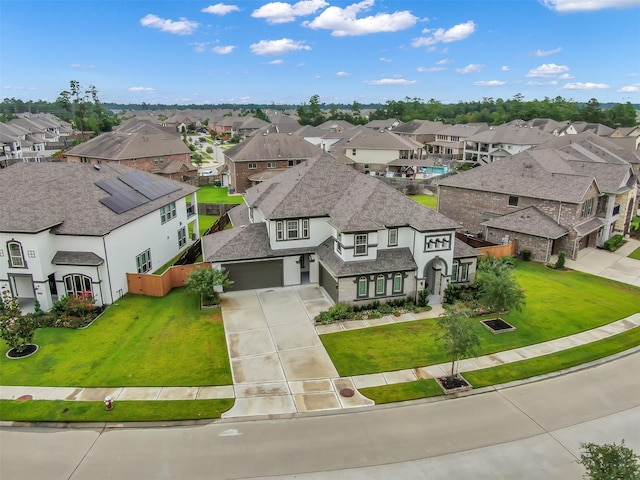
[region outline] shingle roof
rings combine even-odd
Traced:
[[[570,155],[556,149],[530,149],[506,159],[502,159],[446,178],[440,181],[439,185],[500,193],[505,194],[573,203],[581,203],[589,189],[595,182],[593,176],[577,174],[566,160]]]
[[[345,262],[336,255],[333,250],[333,239],[329,238],[319,246],[316,252],[319,258],[335,277],[347,277],[359,275],[373,274],[383,272],[396,272],[416,270],[417,266],[409,248],[381,249],[377,251],[377,258],[371,260],[353,261]]]
[[[535,207],[530,207],[505,215],[495,218],[483,223],[483,225],[494,228],[521,233],[528,235],[550,239],[557,239],[567,234],[568,230],[560,225],[547,215]]]
[[[448,218],[415,202],[393,188],[370,176],[362,174],[340,162],[327,154],[323,154],[285,171],[271,180],[248,189],[245,195],[245,200],[248,205],[259,208],[265,217],[272,220],[277,219],[311,217],[330,217],[330,222],[342,232],[370,231],[392,226],[410,226],[420,231],[451,229],[458,225]]]
[[[457,259],[483,256],[483,254],[479,252],[474,248],[463,241],[455,237],[454,242],[454,247],[453,258]]]
[[[444,124],[440,121],[433,121],[416,119],[400,125],[394,128],[393,132],[399,134],[434,134],[438,131],[443,129]]]
[[[302,137],[297,135],[281,133],[267,133],[269,134],[257,135],[225,151],[225,156],[234,162],[268,160],[305,159],[318,155],[323,151],[320,148],[308,142]]]
[[[50,263],[57,265],[91,266],[98,266],[103,264],[104,260],[99,256],[92,252],[72,251],[57,251]]]
[[[344,148],[355,148],[374,149],[379,150],[383,149],[396,150],[413,150],[420,149],[424,146],[419,142],[414,141],[410,138],[403,137],[387,130],[380,131],[369,131],[351,140],[348,144],[344,144]]]
[[[128,124],[126,128],[102,134],[67,151],[68,156],[89,157],[110,160],[123,160],[148,157],[182,154],[188,154],[189,150],[178,134],[173,134],[144,122],[140,122],[133,124]]]
[[[52,163],[17,163],[0,171],[0,190],[3,195],[3,200],[0,204],[0,232],[37,232],[54,227],[55,234],[82,235],[93,235],[100,236],[145,215],[157,210],[162,206],[195,192],[197,188],[125,166],[108,163],[102,163],[100,170],[88,164]],[[168,182],[178,189],[173,192],[122,213],[117,214],[99,201],[110,196],[95,183],[116,178],[120,176],[133,173],[146,177],[151,182]]]
[[[554,138],[552,134],[524,125],[511,123],[486,129],[467,137],[465,140],[486,143],[498,143],[516,145],[539,145]]]

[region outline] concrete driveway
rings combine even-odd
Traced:
[[[352,397],[342,397],[339,392],[344,388],[355,389],[350,379],[341,379],[322,344],[313,325],[313,319],[318,313],[331,307],[332,303],[317,284],[288,287],[232,292],[221,295],[222,312],[233,378],[236,402],[233,408],[224,414],[223,418],[329,410],[374,404],[371,400],[364,398],[357,393]]]
[[[635,239],[629,238],[625,244],[621,248],[614,252],[610,252],[605,250],[592,248],[585,249],[581,254],[576,261],[566,260],[566,266],[570,268],[636,286],[640,286],[640,260],[629,258],[628,255],[636,249],[640,247],[640,241]]]

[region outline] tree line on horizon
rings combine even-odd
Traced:
[[[427,100],[406,97],[402,100],[389,100],[384,104],[330,104],[320,102],[319,95],[314,95],[306,102],[300,105],[252,104],[186,105],[101,103],[97,96],[97,89],[92,86],[83,92],[77,82],[71,81],[70,91],[63,91],[55,102],[24,100],[6,97],[0,105],[0,121],[7,121],[22,113],[51,113],[66,121],[86,120],[88,129],[96,131],[108,131],[118,123],[118,115],[114,112],[144,110],[176,110],[193,109],[202,110],[221,109],[236,111],[241,115],[251,112],[260,112],[259,118],[269,119],[263,111],[274,110],[284,112],[295,110],[298,115],[300,124],[316,126],[328,120],[345,120],[355,125],[364,124],[371,120],[394,118],[407,122],[416,119],[440,121],[446,124],[459,124],[483,122],[492,125],[500,125],[517,119],[526,121],[536,118],[548,118],[558,121],[584,121],[590,123],[599,123],[613,128],[634,126],[638,124],[638,113],[640,106],[629,102],[601,104],[595,97],[584,103],[578,102],[558,96],[553,99],[546,97],[542,100],[525,101],[520,93],[509,99],[485,97],[480,101],[472,101],[453,103],[442,103],[434,99]],[[78,115],[78,111],[87,113],[84,117]]]

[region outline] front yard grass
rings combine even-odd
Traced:
[[[629,253],[629,257],[638,260],[640,260],[640,247],[636,249],[630,254]]]
[[[218,187],[211,185],[202,185],[197,193],[197,197],[198,203],[227,204],[240,204],[244,203],[244,199],[242,195],[229,196],[227,187]]]
[[[37,330],[33,342],[41,347],[36,354],[25,359],[10,360],[3,354],[9,349],[3,342],[0,363],[2,385],[99,387],[146,386],[197,386],[230,385],[232,381],[220,309],[200,310],[198,298],[183,287],[172,290],[167,296],[160,298],[128,294],[108,308],[90,327],[80,330],[61,328],[46,328]]]
[[[534,262],[518,262],[514,274],[526,293],[527,304],[522,312],[514,312],[500,316],[518,329],[514,332],[497,335],[491,333],[479,323],[479,318],[469,319],[482,341],[476,355],[484,355],[537,343],[573,334],[609,323],[637,312],[640,288],[624,284],[576,271],[556,271]],[[434,318],[418,321],[322,335],[321,339],[340,375],[347,376],[376,373],[425,366],[449,361],[433,337],[436,327]]]
[[[191,420],[220,418],[221,414],[230,409],[234,403],[234,399],[217,399],[213,400],[146,401],[115,401],[113,410],[107,412],[103,402],[74,401],[47,401],[49,400],[20,402],[13,400],[0,400],[0,421],[30,422],[138,422]]]

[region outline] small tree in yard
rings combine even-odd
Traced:
[[[464,356],[470,356],[474,354],[476,349],[479,345],[480,341],[473,327],[465,313],[455,312],[454,310],[448,309],[438,318],[437,323],[438,330],[434,334],[435,339],[442,344],[445,350],[451,359],[451,373],[449,378],[454,378],[457,374],[457,364],[460,358]]]
[[[192,271],[187,280],[186,284],[190,292],[201,295],[206,305],[216,305],[219,301],[219,295],[217,290],[231,287],[234,283],[228,277],[228,273],[226,270],[207,267],[201,267]]]
[[[521,311],[525,303],[525,295],[517,281],[508,269],[500,269],[492,271],[487,271],[483,273],[479,281],[480,285],[480,303],[485,306],[490,310],[497,313],[508,311],[510,309]]]
[[[624,445],[624,439],[620,444],[613,443],[600,445],[592,443],[583,443],[580,445],[582,450],[580,457],[579,463],[583,465],[587,472],[583,477],[592,480],[640,480],[640,457],[629,448]]]
[[[7,344],[12,349],[19,353],[25,350],[26,346],[31,343],[36,327],[36,323],[32,315],[28,315],[22,316],[18,300],[19,299],[11,297],[9,293],[5,291],[0,301],[2,304],[0,311],[0,336]]]

